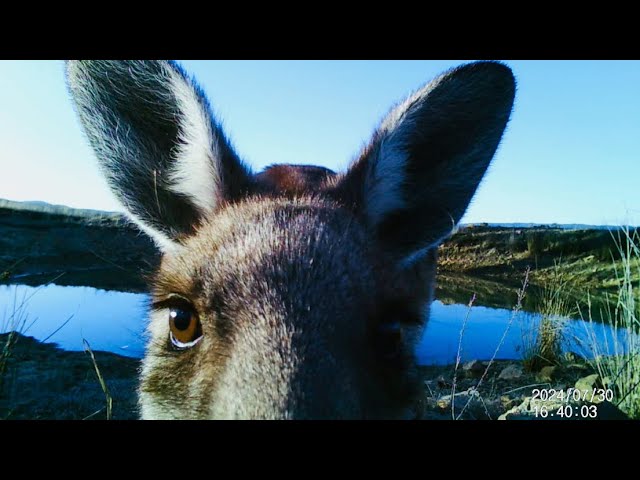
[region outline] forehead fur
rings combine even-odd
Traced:
[[[283,413],[331,417],[331,407],[344,401],[343,415],[356,415],[359,379],[352,356],[363,355],[367,327],[366,319],[375,285],[367,236],[353,215],[330,201],[311,196],[290,199],[263,198],[228,206],[201,226],[176,254],[166,255],[155,283],[155,296],[159,300],[174,292],[190,298],[199,313],[205,338],[198,347],[172,359],[165,356],[160,346],[168,334],[166,326],[149,329],[155,340],[150,353],[157,368],[144,370],[143,395],[161,395],[153,402],[154,416],[159,416],[160,406],[171,399],[182,406],[181,416],[198,411],[200,416],[216,418],[277,418]],[[336,376],[352,379],[348,382],[333,382]],[[165,325],[166,319],[161,317],[151,321]],[[193,379],[188,385],[182,385],[184,377]],[[247,391],[247,385],[263,385]],[[242,391],[242,403],[237,399]]]
[[[302,196],[290,199],[280,198],[262,198],[257,202],[255,198],[226,207],[203,223],[194,236],[185,241],[183,247],[173,254],[165,256],[155,283],[154,295],[160,295],[175,292],[187,295],[203,290],[203,280],[225,277],[226,282],[242,276],[243,283],[251,282],[253,278],[258,278],[258,270],[276,275],[280,273],[289,277],[287,281],[303,280],[305,276],[314,275],[313,281],[334,279],[348,270],[350,263],[356,272],[362,269],[362,255],[366,255],[371,246],[363,228],[352,214],[330,200],[312,196]],[[326,268],[320,268],[319,263],[324,263]]]

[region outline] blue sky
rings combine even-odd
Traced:
[[[640,222],[640,61],[508,61],[518,80],[518,90],[513,117],[493,163],[463,221],[612,224]],[[465,60],[439,61],[186,61],[182,63],[199,81],[240,154],[257,170],[272,163],[310,163],[343,170],[369,137],[380,119],[395,102],[442,71]],[[96,168],[96,162],[83,137],[65,87],[62,62],[49,61],[0,61],[0,197],[16,200],[39,200],[82,208],[120,210]]]

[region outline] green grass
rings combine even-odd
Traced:
[[[5,341],[1,346],[0,357],[0,394],[3,394],[5,386],[5,379],[7,375],[7,370],[8,362],[15,344],[17,336],[13,330],[7,337]]]
[[[13,299],[0,318],[0,331],[8,332],[0,335],[0,419],[15,418],[100,418],[113,419],[114,397],[119,399],[117,418],[128,418],[135,403],[131,399],[134,389],[128,388],[135,383],[136,359],[120,359],[118,355],[101,352],[94,353],[86,340],[82,340],[89,361],[79,358],[78,352],[65,352],[46,342],[72,319],[72,314],[48,336],[41,341],[25,336],[37,318],[31,318],[28,312],[28,306],[31,299],[45,284],[30,293],[19,294],[20,288],[14,287]],[[117,384],[125,384],[126,391],[117,390],[115,396],[107,385],[106,376]],[[100,404],[100,393],[103,398],[103,407],[95,411]]]
[[[586,334],[582,339],[573,333],[575,341],[590,360],[593,368],[600,376],[605,386],[614,392],[613,403],[632,418],[640,419],[640,231],[624,228],[610,233],[614,247],[609,253],[608,284],[616,289],[608,294],[609,298],[595,307],[588,291],[578,294],[568,275],[567,267],[558,261],[547,275],[537,309],[543,317],[537,325],[529,316],[528,324],[523,327],[523,365],[528,372],[535,372],[548,365],[558,365],[563,362],[562,347],[566,340],[570,340],[567,318],[577,313],[585,322]],[[606,335],[608,326],[612,329],[612,334]]]
[[[102,374],[99,368],[94,354],[87,340],[83,338],[83,342],[85,353],[89,354],[99,383],[105,397],[105,408],[106,420],[110,420],[112,417],[113,399]],[[102,410],[99,410],[87,418],[93,417]]]
[[[571,300],[572,294],[572,289],[566,277],[566,273],[561,267],[561,261],[557,261],[547,283],[543,287],[536,310],[542,315],[538,324],[530,315],[525,321],[522,349],[523,355],[523,365],[526,371],[537,372],[546,366],[559,365],[562,360],[562,347],[567,337],[567,322],[577,309]]]
[[[495,227],[465,227],[440,246],[438,269],[440,273],[457,273],[501,281],[509,281],[515,284],[519,283],[520,276],[527,266],[532,267],[531,278],[532,286],[542,287],[551,282],[558,268],[556,262],[558,258],[562,258],[562,263],[559,268],[564,272],[566,281],[578,292],[585,292],[589,290],[604,289],[614,293],[619,286],[616,281],[615,269],[621,267],[621,257],[610,232],[605,229],[569,230],[547,227],[517,228]],[[624,227],[616,227],[612,230],[620,235],[625,231]],[[625,230],[634,236],[636,229],[629,227]]]
[[[3,315],[2,322],[0,323],[1,331],[8,331],[9,333],[0,345],[0,395],[5,395],[10,383],[8,364],[19,336],[28,330],[30,325],[26,325],[29,319],[26,309],[26,305],[30,297],[24,297],[18,301],[17,290],[14,296],[12,309],[10,315],[5,311]]]
[[[587,302],[586,316],[589,321],[587,330],[588,338],[586,347],[594,357],[592,361],[594,369],[598,372],[605,386],[613,391],[615,404],[631,418],[640,419],[640,245],[640,234],[636,231],[625,230],[614,236],[617,249],[616,255],[622,259],[620,265],[615,268],[615,279],[619,287],[614,304],[604,312],[613,329],[613,335],[605,341],[603,345],[596,341],[596,330],[603,327],[592,321],[593,315],[590,301]]]

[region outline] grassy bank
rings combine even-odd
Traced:
[[[3,358],[4,367],[0,373],[0,419],[106,419],[105,394],[96,373],[97,364],[113,399],[113,419],[134,419],[138,417],[136,400],[137,370],[139,366],[139,360],[107,352],[95,352],[95,366],[90,355],[84,352],[65,351],[50,343],[42,343],[33,338],[16,333],[0,335],[0,350],[4,350],[10,342],[7,353]]]
[[[615,273],[622,265],[622,257],[616,245],[622,239],[620,230],[612,231],[604,229],[582,230],[566,230],[558,228],[513,228],[481,226],[468,226],[461,229],[440,247],[439,273],[444,275],[461,274],[517,285],[527,267],[531,267],[530,282],[541,287],[552,282],[559,273],[572,289],[585,292],[589,290],[607,290],[614,293],[621,284]],[[634,271],[634,279],[639,280],[638,273]]]

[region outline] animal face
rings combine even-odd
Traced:
[[[412,350],[428,317],[435,276],[436,248],[462,217],[498,146],[513,105],[515,85],[511,70],[496,62],[477,62],[446,72],[393,108],[377,129],[369,143],[346,172],[336,173],[321,167],[277,164],[255,174],[236,154],[213,115],[201,89],[172,61],[72,61],[67,64],[68,83],[79,117],[108,182],[134,222],[154,239],[164,256],[151,286],[150,339],[142,369],[139,393],[142,418],[405,418],[419,387]]]

